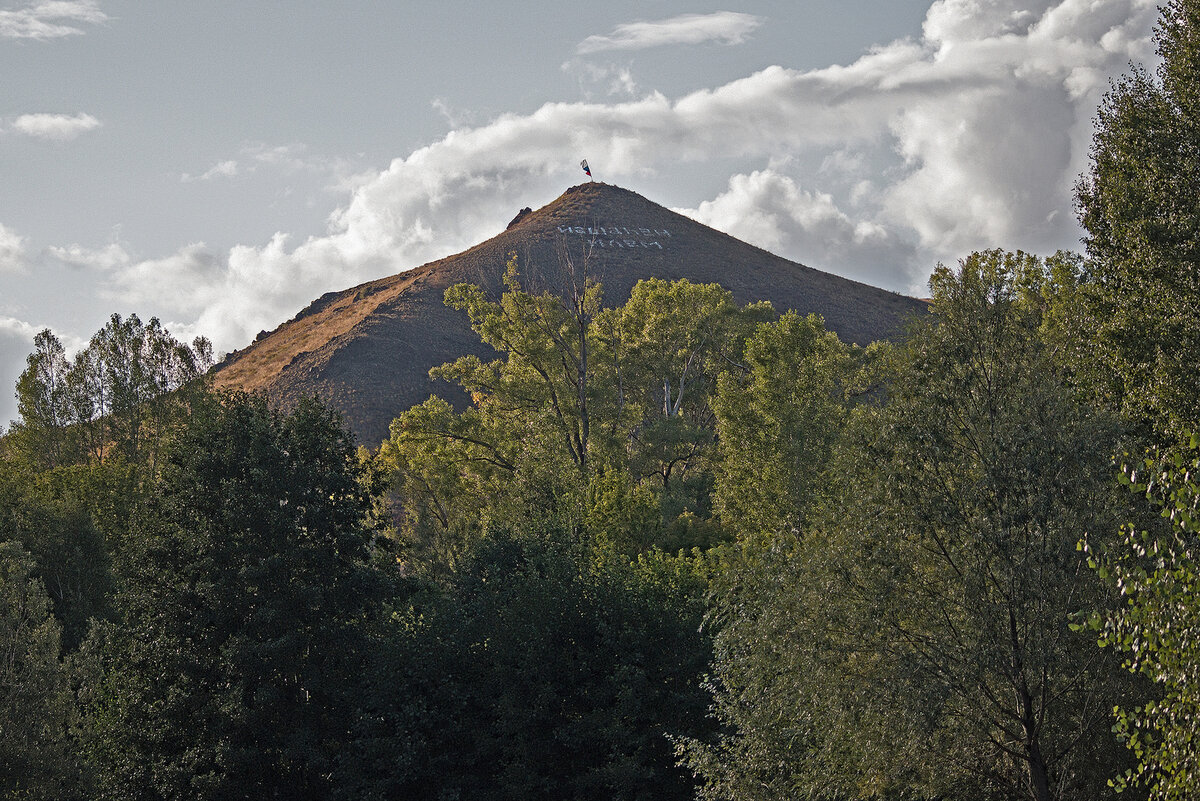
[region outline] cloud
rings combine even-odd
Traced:
[[[216,179],[251,175],[262,172],[277,175],[291,176],[301,174],[323,178],[325,191],[341,194],[350,191],[362,181],[360,167],[348,158],[332,157],[311,153],[306,145],[295,143],[280,145],[271,145],[261,142],[247,142],[240,147],[236,158],[223,159],[201,174],[183,173],[179,177],[182,183],[206,182]]]
[[[619,25],[609,35],[592,35],[583,40],[576,48],[577,53],[584,54],[615,50],[634,50],[676,44],[698,44],[713,41],[728,45],[740,44],[763,23],[763,19],[750,14],[724,11],[707,14],[686,14],[662,20],[630,23]]]
[[[20,273],[27,271],[25,238],[0,223],[0,273]]]
[[[90,114],[80,113],[73,115],[46,113],[33,113],[18,116],[10,127],[14,130],[31,137],[59,141],[69,141],[86,132],[101,126],[101,122]]]
[[[122,245],[114,242],[102,248],[91,249],[75,244],[63,247],[53,246],[47,249],[48,254],[57,260],[71,267],[92,271],[107,272],[119,267],[127,266],[132,261]]]
[[[203,173],[197,176],[186,173],[181,174],[181,182],[188,183],[198,181],[208,181],[218,177],[233,177],[239,175],[239,166],[238,161],[230,159],[221,161]]]
[[[578,76],[581,94],[591,100],[593,93],[589,87],[598,86],[605,97],[620,96],[632,97],[637,95],[638,87],[630,65],[610,64],[600,65],[581,58],[575,58],[563,63],[560,68],[565,72],[573,72]]]
[[[0,10],[0,38],[44,40],[84,34],[84,30],[75,23],[100,24],[108,20],[107,15],[100,10],[98,0],[43,0],[15,10]]]
[[[944,0],[931,7],[923,38],[881,45],[850,64],[805,71],[774,66],[726,84],[671,99],[657,92],[620,102],[548,103],[528,114],[504,114],[478,126],[460,128],[356,181],[348,201],[330,215],[327,232],[298,241],[280,232],[264,245],[241,245],[221,254],[193,244],[165,258],[112,267],[107,291],[162,316],[176,332],[210,335],[218,349],[241,347],[259,330],[276,326],[321,293],[418,266],[496,235],[520,206],[548,202],[579,175],[577,163],[586,156],[599,177],[628,185],[653,176],[682,173],[691,163],[740,162],[727,186],[714,197],[695,202],[695,217],[807,264],[898,290],[919,293],[935,262],[953,263],[973,249],[997,246],[1043,253],[1075,244],[1080,233],[1071,213],[1071,186],[1087,164],[1092,116],[1110,77],[1154,55],[1148,36],[1158,15],[1154,0],[1066,0],[1038,5],[998,0]],[[308,164],[303,151],[263,147],[238,163]]]
[[[445,98],[438,97],[431,100],[431,106],[447,123],[452,129],[476,123],[476,116],[473,112],[453,107]]]
[[[791,178],[769,169],[732,176],[726,191],[710,201],[704,201],[695,209],[675,209],[698,221],[770,251],[827,271],[835,268],[839,274],[872,284],[895,283],[896,273],[912,266],[915,247],[911,241],[900,241],[893,232],[874,222],[854,219],[836,205],[832,196],[826,193],[804,190]],[[908,283],[917,281],[919,276],[909,274]]]

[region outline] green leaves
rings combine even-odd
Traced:
[[[471,397],[471,406],[457,414],[447,402],[433,398],[396,418],[376,462],[393,477],[400,539],[412,569],[439,572],[486,529],[536,525],[587,530],[631,555],[657,545],[674,549],[708,545],[726,536],[713,518],[711,502],[717,441],[714,405],[718,376],[727,371],[743,371],[743,348],[754,327],[774,314],[766,303],[740,309],[722,287],[654,279],[640,282],[622,307],[600,310],[600,286],[589,282],[584,265],[567,265],[568,282],[537,295],[521,288],[514,257],[505,275],[506,292],[497,300],[488,299],[481,288],[465,284],[448,289],[446,303],[467,313],[482,341],[496,348],[501,357],[488,363],[468,356],[434,369],[432,375],[460,385]],[[632,506],[618,512],[616,497]]]
[[[1143,787],[1154,801],[1180,801],[1194,797],[1200,786],[1200,748],[1196,747],[1193,726],[1200,709],[1200,557],[1197,547],[1200,521],[1196,513],[1200,505],[1200,442],[1190,435],[1191,447],[1158,454],[1141,462],[1140,472],[1151,477],[1139,481],[1137,468],[1127,467],[1122,480],[1132,491],[1142,494],[1161,510],[1161,518],[1170,523],[1142,529],[1128,524],[1122,531],[1121,541],[1112,549],[1096,551],[1090,563],[1125,598],[1125,605],[1105,616],[1099,626],[1102,644],[1114,647],[1125,655],[1125,666],[1152,679],[1162,696],[1156,700],[1140,705],[1122,704],[1116,708],[1117,732],[1139,761],[1136,767],[1113,781],[1118,789]]]
[[[933,319],[873,365],[882,387],[849,412],[839,401],[850,358],[812,322],[793,317],[762,328],[746,349],[750,371],[744,384],[722,383],[718,406],[723,433],[744,431],[745,452],[731,446],[729,460],[745,459],[744,477],[726,503],[746,503],[741,519],[779,515],[762,538],[745,541],[731,569],[717,579],[715,692],[717,714],[729,732],[714,745],[691,744],[684,753],[706,780],[705,798],[890,797],[1088,799],[1104,797],[1107,774],[1122,751],[1110,736],[1107,711],[1129,688],[1117,661],[1099,654],[1074,612],[1111,605],[1104,583],[1083,567],[1080,532],[1115,530],[1114,498],[1106,468],[1117,430],[1074,392],[1044,335],[1044,262],[1031,256],[993,251],[971,255],[956,272],[942,268],[935,275]],[[776,482],[775,462],[794,472],[794,483]],[[768,455],[753,472],[758,448]]]
[[[832,334],[824,330],[822,319],[787,313],[775,322],[760,324],[745,346],[745,370],[720,374],[714,409],[717,417],[721,458],[718,466],[715,505],[725,521],[743,536],[799,533],[810,508],[834,443],[846,418],[845,388],[851,369],[849,350]]]
[[[1162,444],[1172,444],[1192,431],[1198,423],[1195,400],[1200,394],[1200,378],[1192,366],[1200,353],[1200,325],[1195,311],[1200,298],[1200,198],[1194,178],[1200,171],[1200,111],[1193,82],[1200,73],[1200,48],[1197,44],[1200,16],[1196,0],[1173,0],[1165,6],[1156,35],[1162,62],[1156,76],[1138,68],[1116,83],[1097,113],[1090,172],[1076,187],[1081,222],[1087,230],[1088,278],[1080,297],[1084,307],[1079,338],[1089,346],[1085,359],[1103,380],[1125,417]]]
[[[52,800],[83,797],[79,764],[68,734],[78,719],[64,664],[60,660],[60,627],[50,613],[50,604],[42,582],[34,577],[34,559],[16,542],[0,542],[0,719],[0,791],[5,797]]]
[[[361,626],[374,615],[384,584],[369,567],[368,499],[352,439],[330,411],[313,401],[303,401],[288,415],[272,411],[261,397],[203,397],[170,445],[152,496],[135,518],[133,536],[120,561],[122,584],[116,598],[120,622],[97,626],[85,647],[89,746],[109,798],[168,797],[210,798],[266,795],[285,787],[292,798],[328,798],[334,757],[353,720],[352,696],[364,648]]]
[[[69,363],[62,345],[49,329],[40,332],[17,385],[19,420],[8,436],[27,462],[41,468],[84,463],[99,463],[118,455],[134,463],[153,463],[159,444],[180,417],[191,396],[185,389],[198,388],[212,363],[211,344],[199,337],[190,346],[173,339],[155,317],[145,324],[135,314],[123,319],[116,314]]]

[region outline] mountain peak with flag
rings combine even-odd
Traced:
[[[522,209],[507,227],[497,219],[498,234],[458,254],[358,286],[321,296],[289,321],[226,358],[215,370],[216,386],[262,392],[284,408],[316,394],[341,413],[362,444],[374,445],[387,435],[389,423],[404,410],[436,393],[461,407],[470,401],[456,386],[429,378],[430,368],[469,354],[491,361],[497,354],[481,343],[466,314],[444,305],[445,290],[461,281],[477,285],[492,299],[503,294],[506,264],[515,253],[522,284],[536,292],[565,290],[563,260],[587,263],[588,275],[601,284],[604,306],[624,304],[637,281],[651,278],[722,284],[739,304],[768,299],[777,312],[817,313],[845,341],[863,344],[900,335],[909,317],[928,309],[921,301],[797,264],[713,229],[624,188],[592,180],[572,186],[550,203],[536,210]]]

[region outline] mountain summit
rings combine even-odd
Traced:
[[[637,280],[654,277],[724,285],[739,304],[768,299],[779,312],[818,313],[843,340],[862,344],[899,335],[906,319],[926,307],[918,300],[803,266],[726,235],[616,186],[589,182],[571,188],[539,210],[522,209],[502,233],[461,253],[392,276],[321,296],[291,320],[230,355],[215,369],[216,386],[261,391],[285,406],[314,393],[341,411],[361,443],[373,445],[386,436],[389,423],[399,413],[435,393],[454,398],[459,390],[428,378],[430,368],[471,352],[490,359],[495,354],[472,333],[466,315],[443,305],[444,290],[459,282],[477,283],[499,296],[506,263],[512,253],[517,257],[523,286],[532,291],[557,287],[563,256],[579,261],[586,253],[588,275],[602,283],[605,306],[624,304]]]

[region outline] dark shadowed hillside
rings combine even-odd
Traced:
[[[606,306],[623,303],[638,280],[651,277],[719,283],[731,290],[739,304],[768,299],[778,311],[818,312],[843,340],[862,344],[899,334],[907,317],[926,308],[921,301],[802,266],[747,244],[673,212],[629,190],[600,183],[586,183],[571,188],[553,202],[536,211],[522,210],[504,232],[462,253],[399,274],[319,298],[290,321],[229,356],[216,370],[217,385],[263,391],[284,406],[315,392],[342,412],[362,444],[374,444],[386,435],[388,424],[399,412],[435,393],[453,397],[457,389],[428,378],[428,369],[466,353],[488,354],[470,329],[465,314],[443,306],[445,289],[459,282],[478,283],[500,294],[503,271],[510,254],[516,253],[524,286],[533,291],[565,287],[564,258],[582,266],[603,285]]]

